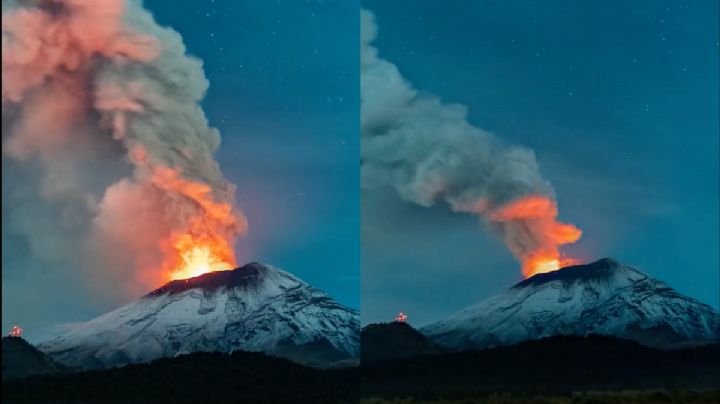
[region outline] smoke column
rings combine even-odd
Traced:
[[[402,76],[395,65],[379,57],[377,49],[371,45],[378,33],[372,12],[361,10],[361,83],[362,187],[367,188],[386,186],[394,188],[403,200],[426,207],[442,202],[455,212],[478,215],[486,221],[489,227],[500,235],[511,252],[521,262],[524,276],[555,270],[574,261],[562,257],[559,250],[560,245],[576,242],[582,232],[574,226],[557,222],[557,207],[552,186],[541,175],[533,151],[523,147],[506,145],[492,134],[472,126],[466,120],[466,107],[455,104],[445,104],[435,97],[420,94]]]
[[[2,0],[2,111],[3,167],[12,170],[13,186],[3,204],[3,215],[12,219],[3,233],[3,244],[9,232],[26,238],[31,254],[47,261],[68,259],[74,254],[88,254],[99,271],[119,268],[136,284],[155,287],[159,282],[196,275],[213,270],[232,268],[235,263],[234,242],[247,231],[246,219],[235,206],[235,186],[224,179],[213,156],[220,143],[219,131],[210,127],[199,103],[209,85],[199,60],[188,56],[179,33],[158,25],[138,0]],[[9,249],[18,248],[9,241]]]

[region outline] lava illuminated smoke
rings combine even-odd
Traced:
[[[175,265],[169,264],[167,268],[169,274],[172,279],[184,279],[198,276],[208,272],[233,268],[235,264],[230,251],[223,251],[230,247],[227,243],[222,243],[217,245],[205,244],[200,244],[196,242],[187,234],[181,234],[173,245],[179,256],[179,264]]]
[[[504,224],[505,240],[510,249],[522,263],[523,276],[528,277],[538,273],[550,272],[565,266],[579,263],[574,259],[562,257],[558,249],[563,244],[573,243],[579,239],[582,233],[578,228],[570,224],[559,223],[556,219],[558,213],[556,203],[549,198],[538,195],[530,195],[505,204],[490,214],[490,220]]]
[[[44,223],[59,223],[59,229],[39,229],[37,224],[16,224],[12,230],[27,237],[37,254],[57,255],[59,251],[35,240],[55,239],[57,244],[68,238],[73,249],[85,245],[103,269],[133,267],[129,274],[117,278],[130,278],[146,287],[166,281],[221,269],[231,269],[235,264],[234,243],[247,229],[245,217],[235,206],[235,186],[225,180],[213,155],[220,143],[219,131],[210,127],[199,104],[208,86],[200,61],[187,55],[181,36],[170,28],[160,27],[139,0],[2,0],[2,70],[3,154],[11,159],[16,174],[27,177],[16,184],[19,205],[33,203],[43,206],[32,214],[59,211],[57,215],[42,219]]]
[[[493,134],[471,125],[467,119],[467,108],[462,105],[446,103],[434,96],[418,91],[400,73],[397,66],[379,56],[377,48],[372,45],[378,33],[373,14],[363,9],[361,15],[361,84],[362,186],[366,189],[390,187],[405,201],[427,208],[441,202],[455,212],[475,215],[502,237],[507,247],[521,263],[523,276],[552,271],[576,261],[562,256],[559,249],[562,245],[575,242],[582,233],[577,227],[556,221],[558,213],[554,189],[541,174],[534,152],[526,147],[507,144]]]

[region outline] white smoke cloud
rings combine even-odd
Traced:
[[[554,235],[561,225],[555,221],[554,190],[541,174],[533,151],[524,147],[506,144],[492,134],[469,124],[467,120],[467,108],[462,105],[444,103],[437,97],[419,92],[403,77],[395,65],[379,56],[378,51],[373,45],[378,29],[371,11],[361,10],[361,86],[362,186],[367,189],[385,186],[394,188],[403,200],[426,207],[445,202],[453,211],[481,215],[492,227],[500,233],[511,251],[523,262],[541,252],[545,255],[557,255],[557,246],[562,243]],[[543,217],[516,215],[510,219],[492,213],[508,204],[528,196],[537,196],[550,201]]]

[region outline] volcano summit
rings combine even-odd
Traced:
[[[553,272],[537,274],[517,284],[504,292],[461,310],[447,319],[427,326],[419,330],[436,342],[448,348],[461,350],[478,349],[557,335],[577,335],[600,334],[630,339],[652,347],[667,348],[720,341],[720,313],[709,306],[681,294],[662,282],[654,279],[635,268],[610,259],[602,259],[589,264],[569,266]]]
[[[200,351],[230,352],[235,350],[258,351],[287,358],[306,365],[323,366],[359,356],[359,315],[357,311],[339,304],[323,292],[286,272],[268,265],[252,263],[233,270],[212,272],[194,278],[172,281],[134,302],[79,325],[64,334],[42,343],[38,347],[57,361],[70,366],[85,368],[102,368],[149,361],[159,358]]]

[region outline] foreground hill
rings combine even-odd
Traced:
[[[253,403],[334,403],[353,402],[370,397],[427,399],[442,402],[452,399],[474,399],[500,394],[529,398],[545,394],[555,395],[586,391],[633,390],[673,390],[720,388],[720,344],[675,351],[665,351],[643,346],[635,342],[602,336],[547,338],[515,345],[478,351],[443,354],[362,364],[359,368],[319,369],[307,367],[261,353],[237,352],[231,353],[196,353],[113,369],[34,377],[24,380],[3,382],[3,403],[195,403],[199,402],[230,403],[244,402]]]
[[[114,369],[94,370],[48,377],[36,377],[24,380],[3,383],[3,403],[101,403],[105,404],[122,403],[221,403],[327,403],[350,402],[355,395],[353,379],[338,371],[330,371],[302,366],[285,359],[268,356],[262,353],[237,351],[231,354],[201,352],[160,359],[147,364],[134,364]]]
[[[720,344],[668,351],[647,347],[636,342],[605,336],[592,335],[586,336],[559,336],[523,342],[519,344],[477,351],[463,352],[362,365],[363,389],[367,395],[432,397],[445,396],[476,396],[499,392],[519,392],[552,393],[579,391],[635,390],[659,389],[663,390],[720,388]]]
[[[36,375],[58,373],[66,370],[63,366],[57,363],[38,350],[21,337],[6,336],[2,338],[2,379],[18,379]]]
[[[364,364],[421,356],[436,355],[446,352],[446,350],[436,344],[408,324],[403,322],[396,322],[391,323],[371,324],[363,328],[361,334],[361,357]]]

